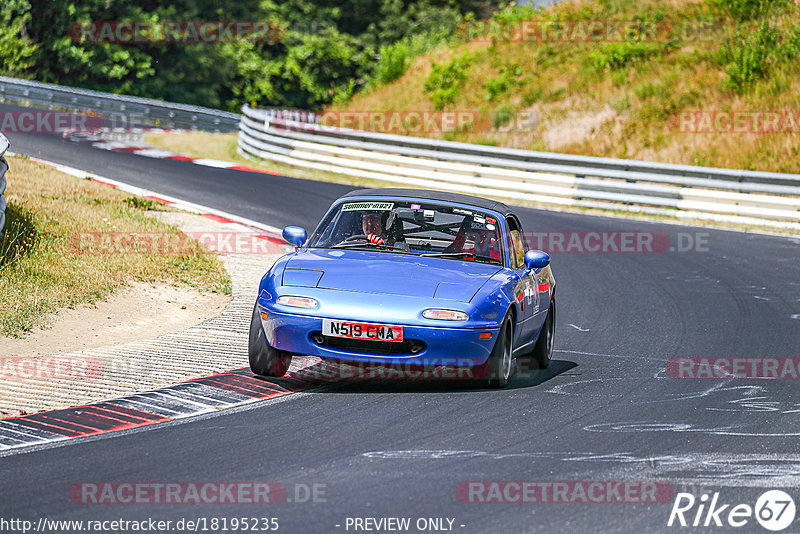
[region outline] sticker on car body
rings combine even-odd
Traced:
[[[390,202],[358,202],[354,203],[347,203],[342,206],[341,211],[374,211],[372,210],[391,211],[394,207],[394,203]]]

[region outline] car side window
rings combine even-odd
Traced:
[[[509,242],[509,249],[511,258],[512,268],[519,269],[524,265],[525,245],[523,241],[524,237],[518,224],[513,218],[507,218],[506,222],[509,230],[508,236]]]

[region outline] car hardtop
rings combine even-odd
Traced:
[[[362,189],[352,191],[342,196],[339,200],[351,199],[384,198],[427,201],[437,201],[446,202],[493,211],[505,217],[513,217],[519,224],[519,219],[509,206],[501,202],[463,194],[432,190],[401,188],[380,188],[376,189]]]

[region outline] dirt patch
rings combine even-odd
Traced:
[[[544,140],[549,150],[556,150],[567,145],[582,144],[591,138],[603,124],[615,119],[617,115],[615,111],[608,106],[606,106],[597,111],[569,111],[565,118],[558,122],[546,127],[542,134]]]
[[[3,357],[22,356],[41,356],[133,341],[185,329],[220,314],[225,306],[231,299],[230,295],[198,291],[186,286],[159,285],[139,282],[132,282],[107,300],[89,304],[82,304],[73,309],[60,310],[53,318],[51,325],[46,328],[34,328],[25,338],[19,339],[0,337],[0,353]]]

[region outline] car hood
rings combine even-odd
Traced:
[[[286,286],[313,287],[336,290],[431,298],[464,302],[469,302],[481,287],[496,273],[501,270],[500,266],[459,260],[365,251],[320,249],[302,250],[289,260],[283,274],[282,283]]]

